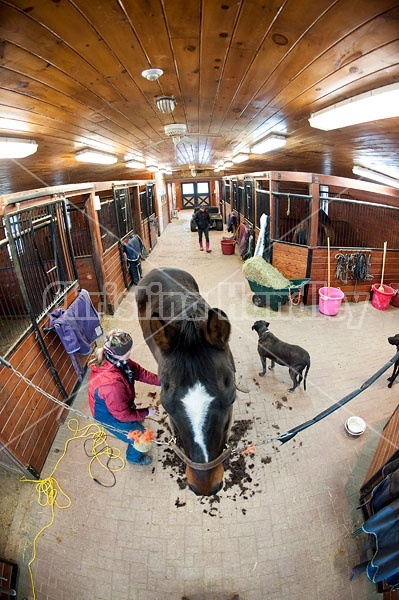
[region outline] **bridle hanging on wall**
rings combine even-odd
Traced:
[[[370,275],[371,259],[372,259],[371,250],[366,250],[359,252],[341,251],[334,256],[337,261],[336,272],[336,276],[342,283],[347,284],[348,280],[359,281],[364,281],[373,279],[373,275]]]

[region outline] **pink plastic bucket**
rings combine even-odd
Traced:
[[[319,289],[319,311],[323,314],[330,316],[334,316],[338,313],[344,294],[340,289],[332,287],[324,287]]]
[[[386,310],[390,303],[391,299],[395,294],[395,290],[391,287],[387,285],[383,284],[384,291],[379,290],[380,285],[376,284],[372,284],[372,304],[376,309],[381,310]]]

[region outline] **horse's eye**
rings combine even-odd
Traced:
[[[226,388],[230,387],[231,383],[231,378],[228,376],[226,376],[224,380],[224,384]]]
[[[169,387],[169,382],[167,381],[162,381],[162,387],[164,391],[168,391],[170,386]]]

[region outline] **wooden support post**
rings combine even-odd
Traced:
[[[318,237],[319,215],[320,202],[319,187],[319,183],[314,181],[310,185],[309,193],[311,197],[309,208],[310,208],[310,233],[308,245],[311,247],[314,247],[318,245]]]
[[[106,280],[106,276],[103,261],[103,249],[101,239],[101,234],[98,214],[94,207],[94,200],[95,192],[91,192],[87,201],[86,207],[89,225],[92,247],[92,255],[96,278],[100,295],[104,308],[104,312],[106,312],[107,302],[106,285],[105,287]]]
[[[270,212],[270,239],[273,240],[278,239],[280,234],[279,230],[278,207],[278,196],[273,195],[273,191],[276,192],[278,191],[278,181],[272,179],[270,174],[269,184],[270,196],[269,194]]]

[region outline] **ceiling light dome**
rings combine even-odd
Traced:
[[[147,69],[142,72],[141,75],[145,78],[150,81],[156,81],[159,77],[163,75],[163,70],[159,69]]]
[[[155,98],[155,102],[159,111],[162,113],[167,114],[171,114],[174,110],[177,104],[175,98],[172,96],[163,96]]]

